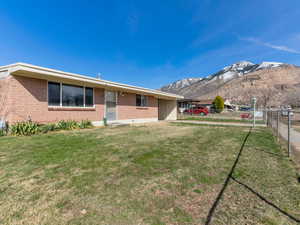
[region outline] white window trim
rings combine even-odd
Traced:
[[[80,109],[94,109],[95,107],[95,88],[93,87],[87,87],[93,89],[93,106],[85,106],[85,90],[86,86],[75,85],[73,86],[78,86],[83,87],[83,99],[84,103],[83,106],[63,106],[62,103],[62,85],[64,84],[68,85],[72,85],[74,84],[70,84],[59,82],[47,80],[47,100],[48,108],[64,108],[71,109],[69,108]],[[48,89],[49,85],[49,82],[56,83],[60,84],[60,105],[58,106],[53,106],[49,105],[49,93]]]

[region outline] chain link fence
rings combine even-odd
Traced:
[[[270,127],[273,131],[274,135],[277,137],[278,141],[282,139],[286,145],[287,150],[289,158],[291,156],[297,156],[300,160],[300,111],[296,111],[287,109],[279,109],[275,110],[271,110],[265,111],[264,116],[264,118],[266,122],[268,127]]]
[[[256,109],[256,114],[255,119],[256,124],[265,124],[272,129],[273,133],[281,143],[287,150],[287,155],[295,157],[296,160],[300,162],[300,111],[287,109],[274,109],[270,110],[260,109]],[[207,114],[199,110],[186,110],[186,111],[178,113],[178,119],[182,120],[195,118],[199,120],[216,121],[239,122],[243,121],[244,122],[253,123],[253,111],[227,111],[220,113],[214,113],[208,112]]]
[[[186,120],[186,119],[190,120],[194,119],[196,120],[211,121],[237,122],[238,123],[240,122],[253,123],[253,111],[251,110],[244,111],[236,110],[227,110],[225,109],[222,113],[218,113],[209,111],[208,112],[202,109],[198,109],[196,106],[193,111],[193,109],[183,111],[179,111],[177,116],[178,120]],[[265,122],[263,119],[263,114],[264,110],[262,109],[256,109],[255,118],[257,124],[264,124]]]

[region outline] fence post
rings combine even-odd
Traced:
[[[279,139],[279,112],[277,109],[277,127],[276,125],[277,133],[277,142]]]
[[[288,157],[290,157],[291,153],[291,145],[290,136],[291,122],[290,110],[288,110]]]
[[[264,113],[264,117],[263,117],[266,125],[268,126],[267,116],[267,112],[265,108]]]
[[[273,110],[272,113],[272,124],[273,132],[275,128],[275,123],[274,125],[275,119],[275,114]]]
[[[270,122],[272,130],[273,130],[273,111],[271,111],[271,118],[270,116],[271,121]]]
[[[253,110],[253,127],[255,127],[255,118],[256,104],[257,99],[254,97],[252,98]]]
[[[270,127],[270,113],[271,112],[267,111],[267,115],[268,127]]]

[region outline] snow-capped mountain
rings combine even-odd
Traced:
[[[249,104],[251,97],[255,96],[258,100],[258,104],[265,106],[279,106],[282,104],[295,104],[291,100],[291,96],[295,96],[295,93],[300,93],[300,67],[279,62],[263,62],[259,64],[255,64],[247,61],[241,61],[225,67],[216,73],[207,76],[202,78],[188,78],[172,83],[161,88],[161,90],[185,96],[185,98],[192,99],[212,99],[219,95],[229,100],[234,103],[241,104]]]
[[[259,64],[255,64],[251,62],[247,61],[241,61],[225,67],[218,72],[207,76],[202,78],[198,77],[199,78],[187,78],[180,80],[176,81],[172,83],[162,87],[160,90],[173,93],[183,94],[181,90],[185,90],[190,87],[197,85],[201,85],[213,82],[218,82],[219,85],[230,81],[236,78],[238,78],[250,73],[261,70],[271,69],[286,66],[288,66],[288,64],[277,62],[263,62]]]
[[[263,62],[255,69],[257,70],[261,69],[265,69],[279,67],[285,65],[284,63],[276,62]]]
[[[186,87],[191,85],[197,82],[202,80],[204,78],[188,78],[180,80],[179,80],[170,84],[166,86],[165,87],[169,89],[178,89]]]

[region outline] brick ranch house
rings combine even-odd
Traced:
[[[103,125],[103,118],[106,118],[108,122],[127,123],[151,122],[161,120],[177,120],[177,105],[176,101],[184,97],[172,94],[150,89],[127,85],[123,84],[61,71],[32,65],[23,63],[16,63],[9,65],[0,67],[0,119],[13,123],[30,119],[41,123],[56,122],[60,120],[74,120],[78,121],[86,119],[90,120],[96,125]]]

